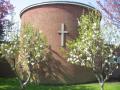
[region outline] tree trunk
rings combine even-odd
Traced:
[[[100,88],[102,89],[99,90],[104,90],[104,82],[103,80],[100,84]]]
[[[99,75],[95,74],[96,77],[100,85],[100,90],[104,90],[104,82],[105,82],[102,75]]]

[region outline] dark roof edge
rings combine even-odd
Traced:
[[[95,8],[89,5],[77,2],[69,1],[50,1],[46,2],[43,2],[31,5],[23,9],[20,13],[20,18],[23,14],[23,13],[30,9],[34,7],[45,5],[56,4],[69,4],[81,6],[92,9],[95,9]],[[97,10],[98,9],[96,9],[96,10]]]

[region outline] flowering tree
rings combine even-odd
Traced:
[[[68,62],[71,62],[72,64],[76,64],[90,68],[91,68],[97,79],[98,80],[101,87],[101,90],[104,90],[104,83],[109,77],[118,66],[116,61],[114,61],[117,56],[114,54],[113,53],[116,47],[118,46],[111,45],[106,43],[102,37],[101,38],[101,33],[99,28],[100,20],[100,14],[97,12],[90,12],[87,14],[83,14],[80,18],[79,20],[80,24],[78,28],[79,35],[78,36],[75,40],[71,41],[69,41],[67,45],[69,50],[68,57]]]
[[[14,8],[13,6],[10,2],[9,0],[0,0],[0,35],[4,34],[3,33],[3,28],[6,21],[7,21],[9,20],[4,18],[7,16],[10,12],[11,14],[11,10],[12,12]]]
[[[39,78],[36,76],[38,75],[37,71],[34,70],[34,67],[36,67],[40,64],[39,63],[47,60],[47,54],[48,56],[47,47],[47,43],[44,37],[40,31],[36,30],[31,26],[29,25],[25,25],[22,30],[20,39],[16,38],[12,41],[7,43],[2,43],[0,47],[1,54],[8,62],[14,71],[18,78],[18,79],[20,82],[21,87],[24,88],[24,86],[26,86],[29,81],[39,81]]]
[[[96,0],[97,4],[100,6],[101,9],[104,11],[104,13],[106,13],[104,14],[107,18],[111,20],[113,24],[116,25],[117,27],[120,27],[120,0]],[[106,15],[105,14],[106,14]]]

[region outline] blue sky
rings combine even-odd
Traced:
[[[15,9],[15,13],[16,13],[15,17],[15,21],[19,21],[19,15],[21,10],[26,7],[32,4],[34,4],[47,1],[74,1],[83,3],[88,4],[92,6],[95,6],[95,1],[97,0],[10,0],[13,5],[14,5]]]

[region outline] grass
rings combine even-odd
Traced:
[[[98,83],[94,83],[90,84],[86,84],[72,85],[56,85],[58,86],[54,85],[28,85],[26,89],[24,90],[100,90],[99,85]],[[15,79],[6,79],[0,78],[0,90],[20,90],[18,81]],[[105,86],[105,90],[120,90],[120,82],[116,82],[112,83],[106,83]]]

